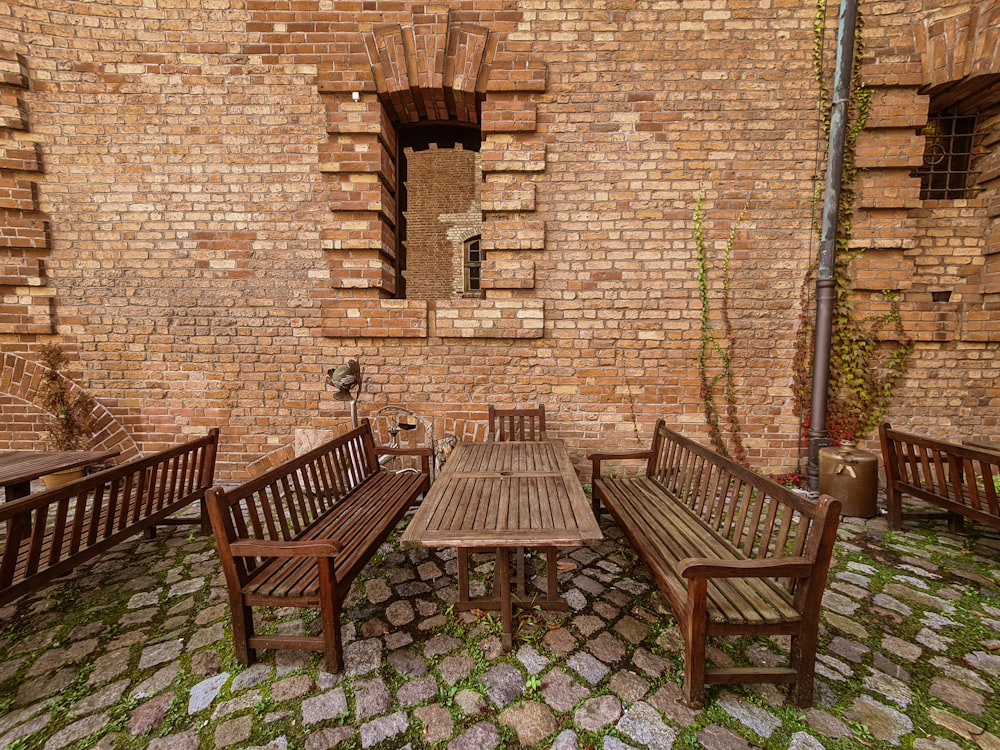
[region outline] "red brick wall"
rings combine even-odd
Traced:
[[[142,451],[221,425],[220,474],[239,477],[246,465],[291,443],[297,429],[340,429],[349,413],[322,382],[326,368],[358,356],[366,374],[361,413],[401,402],[445,425],[484,420],[486,403],[545,402],[553,434],[567,439],[586,474],[586,451],[643,444],[659,415],[700,438],[706,434],[698,388],[699,305],[692,216],[698,191],[704,188],[713,322],[719,326],[721,248],[736,217],[747,207],[733,255],[732,358],[751,463],[765,471],[794,467],[799,433],[791,403],[791,363],[801,281],[816,251],[813,186],[826,164],[812,63],[814,7],[809,3],[617,4],[613,8],[459,0],[446,4],[359,3],[239,4],[218,11],[197,0],[144,3],[142,13],[113,1],[18,0],[0,20],[0,145],[38,154],[39,168],[0,162],[0,181],[17,205],[0,205],[0,346],[29,360],[39,342],[72,342],[77,375]],[[997,233],[974,206],[922,207],[909,172],[921,159],[916,132],[928,108],[920,87],[942,75],[972,75],[974,65],[943,72],[923,65],[926,48],[948,38],[935,13],[960,26],[967,3],[902,0],[891,8],[866,7],[864,76],[874,95],[858,158],[864,170],[854,222],[856,246],[875,250],[857,279],[862,289],[896,288],[920,346],[891,416],[895,424],[969,435],[997,430],[995,255],[983,237]],[[395,127],[398,122],[451,113],[482,126],[484,300],[393,300]],[[929,293],[945,282],[957,292],[943,314],[931,307]],[[830,6],[826,69],[831,69],[836,7]],[[414,48],[440,68],[407,66]],[[991,223],[996,197],[983,196]]]

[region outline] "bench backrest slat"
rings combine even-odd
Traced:
[[[825,496],[816,502],[750,470],[669,428],[660,420],[657,425],[654,440],[653,456],[647,468],[647,475],[656,479],[744,555],[756,559],[793,555],[815,559],[823,546],[832,546],[833,540],[825,517],[835,503],[839,513],[839,503]],[[782,581],[790,591],[796,591],[797,581]]]

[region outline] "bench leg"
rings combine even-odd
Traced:
[[[327,672],[335,674],[343,671],[343,654],[340,621],[341,606],[336,589],[336,579],[333,558],[321,558],[319,562],[320,604],[322,629],[324,644],[324,665]]]
[[[962,533],[964,526],[964,518],[960,514],[954,513],[947,513],[947,522],[948,530],[953,533]]]
[[[199,503],[200,507],[200,522],[202,535],[212,535],[213,531],[207,508],[206,500],[202,498]]]
[[[253,617],[252,608],[242,604],[238,596],[232,598],[230,604],[235,655],[238,662],[244,666],[249,666],[256,661],[255,650],[249,647],[249,642],[254,633]]]
[[[815,627],[792,637],[790,647],[790,667],[795,670],[797,677],[791,691],[791,697],[796,706],[803,708],[811,707],[813,703],[813,695],[816,643],[816,632]]]
[[[902,527],[902,518],[901,501],[899,495],[893,491],[891,487],[888,487],[886,493],[886,502],[887,520],[889,527],[893,530],[900,530]]]
[[[688,581],[688,593],[687,610],[685,614],[685,622],[681,623],[685,642],[684,675],[684,696],[689,708],[701,708],[704,700],[707,625],[706,621],[707,591],[707,581],[702,579]]]

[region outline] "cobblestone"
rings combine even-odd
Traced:
[[[261,651],[254,666],[242,667],[233,661],[224,588],[210,538],[164,529],[155,541],[131,540],[44,590],[3,608],[0,624],[0,689],[10,702],[0,720],[0,747],[109,750],[124,740],[156,750],[238,748],[438,747],[481,750],[519,745],[560,748],[605,748],[686,747],[782,750],[814,750],[839,741],[842,747],[912,747],[916,750],[995,750],[999,742],[991,724],[1000,687],[1000,637],[977,643],[980,633],[1000,634],[1000,587],[996,579],[1000,533],[979,529],[970,553],[967,540],[932,524],[885,537],[883,519],[845,519],[823,609],[814,708],[779,710],[786,693],[776,686],[708,688],[705,710],[690,709],[681,699],[682,638],[659,595],[606,518],[607,541],[564,555],[574,566],[560,573],[560,590],[572,603],[567,613],[521,612],[512,653],[501,650],[495,614],[450,610],[457,598],[454,551],[398,550],[392,540],[383,547],[386,564],[365,569],[345,609],[343,674],[326,674],[316,653]],[[782,664],[790,644],[786,639],[711,640],[708,651],[715,664]],[[314,614],[280,608],[266,627],[293,635],[314,631]],[[487,593],[492,582],[492,557],[477,559],[472,589]],[[56,592],[85,583],[73,613],[58,611]],[[208,591],[208,603],[196,604],[196,595]],[[925,736],[928,717],[938,736]],[[533,554],[527,565],[543,565]]]

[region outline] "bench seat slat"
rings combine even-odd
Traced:
[[[345,548],[336,557],[338,580],[352,581],[368,561],[366,551],[370,544],[369,536],[373,526],[384,529],[386,538],[411,504],[409,500],[422,484],[422,477],[412,472],[402,475],[384,474],[374,478],[359,492],[333,508],[312,525],[296,536],[296,540],[332,539],[343,543]],[[256,571],[253,580],[244,589],[248,602],[253,603],[259,598],[270,600],[277,598],[297,599],[318,607],[319,585],[319,573],[314,559],[304,558],[275,559]]]

